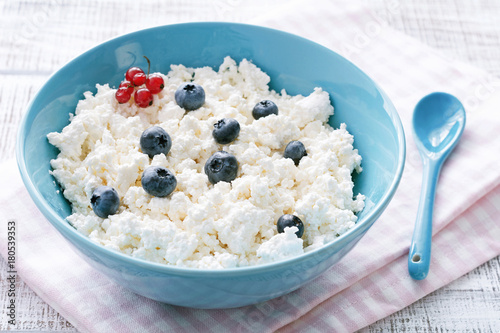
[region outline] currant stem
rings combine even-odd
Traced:
[[[150,68],[150,60],[147,58],[149,57],[143,56],[147,61],[148,63],[148,68],[147,75],[149,78]]]

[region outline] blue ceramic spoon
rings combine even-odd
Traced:
[[[410,276],[414,279],[421,280],[427,276],[429,269],[431,253],[432,220],[436,186],[440,171],[442,165],[459,140],[464,129],[466,116],[464,108],[458,99],[448,93],[434,92],[422,98],[416,106],[413,115],[413,132],[415,141],[422,159],[423,167],[423,177],[419,204],[413,236],[408,259],[408,267]]]

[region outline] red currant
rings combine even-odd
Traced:
[[[133,78],[136,74],[141,73],[145,74],[144,73],[143,70],[138,67],[131,67],[131,68],[127,70],[125,77],[127,81],[132,82],[133,82]]]
[[[141,88],[137,90],[136,89],[134,96],[135,102],[137,106],[144,108],[149,106],[152,105],[153,101],[153,96],[151,92],[151,91],[146,88]]]
[[[132,79],[132,83],[135,85],[133,86],[140,86],[144,84],[145,83],[147,78],[146,74],[142,73],[136,73]]]
[[[120,82],[119,88],[127,88],[128,91],[130,95],[134,92],[134,88],[133,84],[129,81],[125,81],[127,80]]]
[[[131,97],[131,93],[129,92],[128,88],[124,87],[121,87],[116,91],[115,96],[116,100],[121,104],[125,103],[129,101]]]
[[[164,89],[164,81],[162,77],[160,75],[156,74],[150,74],[146,81],[146,87],[150,90],[152,94],[157,94]]]

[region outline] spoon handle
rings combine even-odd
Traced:
[[[422,186],[420,196],[419,206],[417,212],[416,221],[408,258],[408,268],[410,276],[416,280],[423,280],[428,274],[431,256],[432,219],[433,213],[436,186],[440,171],[441,165],[438,161],[425,158],[423,158],[423,173]]]

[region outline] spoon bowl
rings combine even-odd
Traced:
[[[446,159],[458,142],[465,126],[465,111],[460,101],[455,97],[447,93],[435,92],[423,97],[415,108],[412,121],[414,138],[423,163],[423,178],[419,204],[413,236],[408,259],[408,267],[410,276],[417,280],[423,280],[427,275],[429,270],[431,251],[432,219],[436,186],[442,164]]]
[[[415,108],[413,116],[413,127],[415,139],[420,152],[425,154],[431,158],[445,157],[452,151],[461,135],[465,124],[465,111],[460,101],[455,97],[449,94],[437,92],[429,95],[420,100]]]

